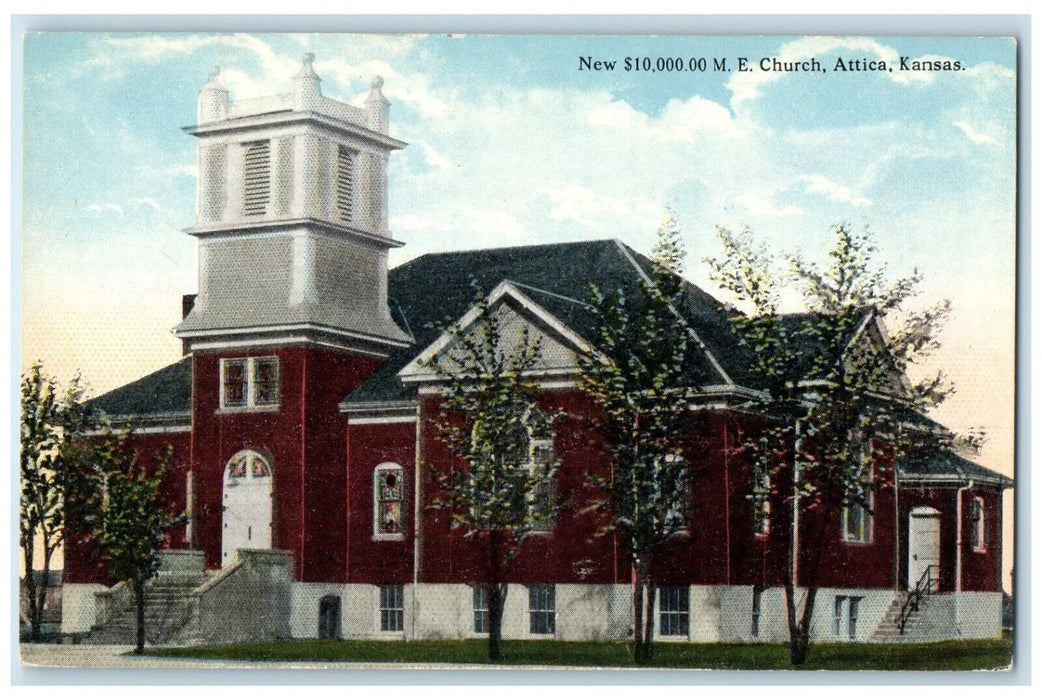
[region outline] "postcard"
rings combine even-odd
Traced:
[[[21,660],[26,666],[404,668],[1007,670],[1012,662],[1016,310],[1018,46],[1013,36],[467,34],[38,32],[24,35],[21,209]]]

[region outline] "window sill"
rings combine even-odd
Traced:
[[[215,415],[230,415],[256,413],[278,413],[281,407],[278,403],[273,405],[251,406],[222,407],[215,410]]]
[[[372,537],[372,541],[376,542],[385,541],[405,541],[407,536],[403,533],[397,533],[395,534],[374,534]]]
[[[865,540],[861,540],[847,539],[845,538],[841,541],[846,545],[856,547],[864,547],[872,545],[873,543],[871,539]]]

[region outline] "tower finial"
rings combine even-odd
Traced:
[[[303,65],[309,65],[313,63],[316,55],[312,52],[307,52],[303,54],[302,61]]]
[[[379,75],[375,75],[371,82],[371,88],[374,90],[379,90],[383,87],[384,83],[383,77]]]
[[[213,65],[210,70],[208,76],[210,82],[217,82],[219,76],[222,70],[221,66],[217,65]]]

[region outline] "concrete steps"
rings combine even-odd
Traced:
[[[148,583],[145,590],[145,621],[146,641],[151,644],[161,644],[174,641],[191,617],[192,611],[192,602],[189,597],[192,592],[210,579],[204,574],[160,575]],[[109,615],[108,620],[102,624],[93,626],[85,641],[98,644],[136,644],[137,626],[137,609],[132,595],[125,604]]]
[[[900,641],[902,636],[900,625],[901,612],[909,596],[908,592],[898,592],[895,596],[891,605],[867,641],[871,643],[892,643]],[[911,622],[911,618],[917,616],[919,612],[913,612],[907,622]]]

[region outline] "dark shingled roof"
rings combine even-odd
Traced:
[[[384,365],[345,400],[344,406],[409,399],[414,391],[400,387],[395,376],[410,361],[439,336],[448,323],[461,317],[475,302],[475,288],[485,295],[506,279],[585,340],[593,339],[597,320],[588,303],[591,283],[603,292],[619,289],[629,296],[638,293],[642,276],[650,271],[653,262],[617,241],[604,240],[444,253],[426,254],[389,271],[389,303],[394,321],[415,335],[416,345],[395,351]],[[707,348],[735,382],[745,379],[747,364],[733,332],[725,305],[689,283],[682,312]],[[688,369],[698,384],[725,384],[702,352],[692,351]]]
[[[1013,487],[1013,480],[1005,476],[977,464],[951,451],[938,448],[931,448],[918,451],[900,458],[896,464],[900,478],[911,481],[938,482],[954,482],[964,483],[972,480],[978,484],[1003,488]]]
[[[189,414],[191,410],[191,357],[185,357],[175,363],[150,374],[140,379],[104,394],[88,402],[89,407],[100,410],[111,416],[140,416],[162,414]]]

